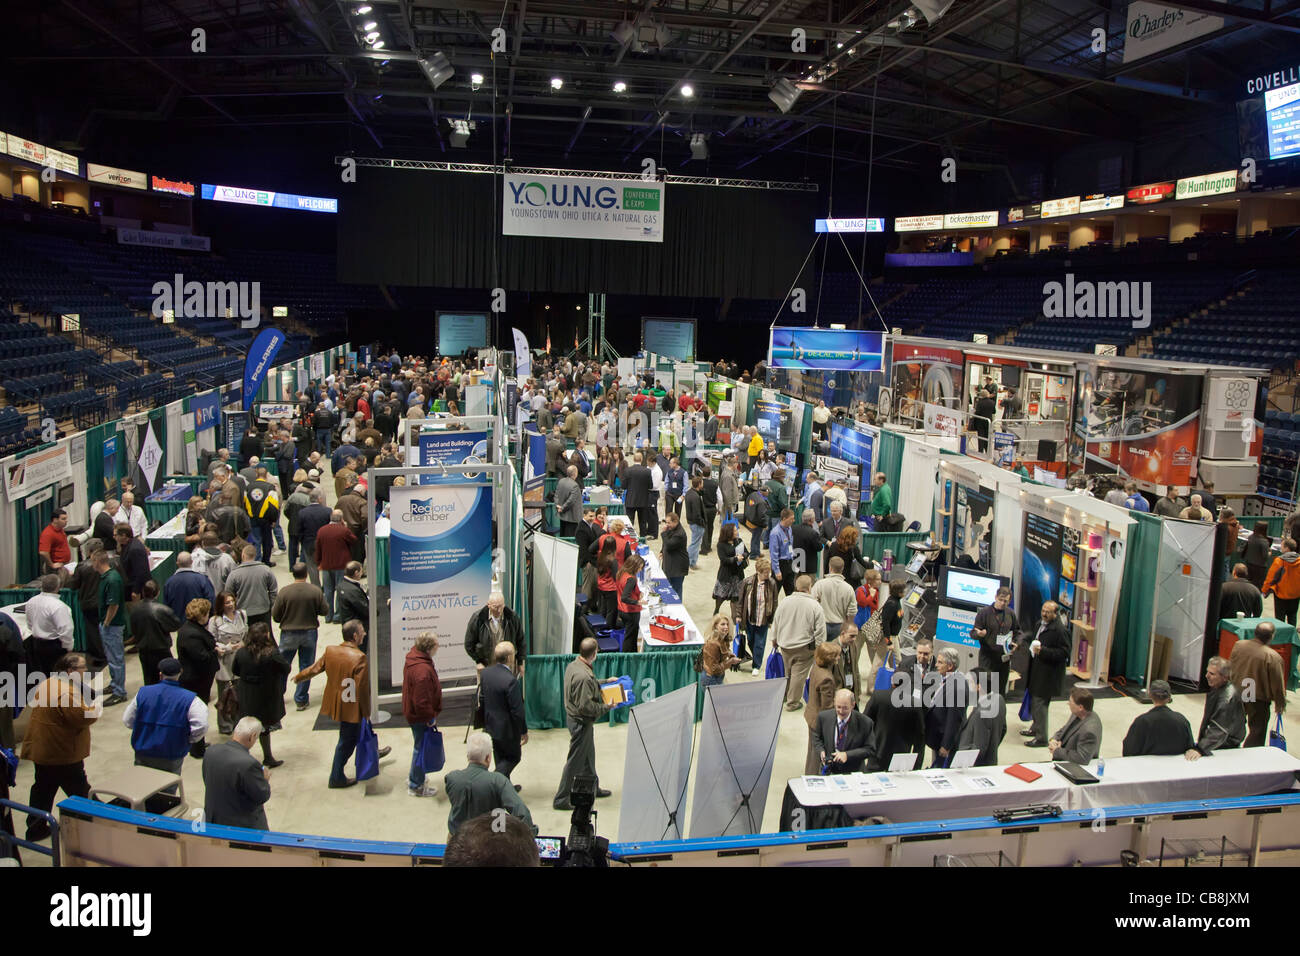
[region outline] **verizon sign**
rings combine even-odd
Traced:
[[[1160,3],[1135,0],[1128,7],[1123,63],[1130,63],[1205,35],[1215,33],[1224,27],[1224,18]]]
[[[91,182],[101,184],[141,190],[146,190],[148,186],[147,176],[143,173],[91,163],[87,163],[87,179]]]

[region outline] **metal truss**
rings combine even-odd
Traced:
[[[337,156],[334,163],[341,165],[345,160],[351,160],[359,167],[372,167],[441,172],[456,172],[482,174],[497,174],[504,173],[558,177],[575,177],[636,182],[643,178],[635,172],[597,171],[536,167],[498,166],[487,164],[395,159],[371,157],[347,157]],[[817,192],[819,187],[817,183],[746,179],[722,177],[702,177],[667,174],[658,180],[669,184],[809,192]]]

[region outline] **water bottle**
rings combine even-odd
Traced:
[[[891,549],[885,549],[883,554],[882,563],[883,571],[887,574],[892,571],[893,565],[893,553]]]
[[[1099,778],[1103,777],[1105,772],[1105,759],[1100,757],[1099,757],[1097,763],[1096,773]]]

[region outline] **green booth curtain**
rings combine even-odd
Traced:
[[[914,554],[906,547],[908,542],[922,541],[928,536],[928,532],[868,532],[862,534],[860,541],[862,553],[876,562],[883,560],[884,552],[887,548],[891,551],[895,565],[906,565]]]
[[[900,486],[902,465],[906,442],[905,436],[894,432],[882,429],[880,433],[880,447],[877,457],[877,471],[884,472],[889,485],[896,493]],[[864,483],[868,482],[869,476],[864,476]]]
[[[694,685],[697,689],[695,719],[701,719],[703,697],[694,668],[695,653],[667,651],[651,651],[639,653],[615,653],[599,654],[592,667],[598,680],[619,676],[631,677],[638,701],[667,694],[682,687]],[[525,671],[525,704],[527,724],[530,729],[548,729],[566,726],[564,702],[564,672],[577,655],[528,655]],[[629,707],[610,711],[610,724],[627,722]],[[692,646],[681,651],[699,650]]]
[[[85,650],[85,623],[77,593],[70,589],[64,587],[60,592],[60,599],[70,608],[74,627],[74,650],[81,651]],[[40,593],[37,588],[9,588],[0,590],[0,606],[6,606],[23,603]]]
[[[1128,529],[1122,586],[1118,601],[1114,641],[1110,657],[1110,675],[1124,675],[1126,680],[1138,682],[1144,680],[1155,597],[1152,581],[1158,564],[1161,533],[1161,519],[1157,516],[1136,512],[1129,512],[1136,523]]]
[[[27,497],[12,504],[16,528],[16,554],[17,560],[15,584],[23,585],[36,579],[41,573],[41,561],[39,553],[39,539],[41,532],[50,521],[54,510],[54,500],[53,495],[31,509],[27,507]],[[15,456],[19,461],[28,455],[54,447],[46,443]]]

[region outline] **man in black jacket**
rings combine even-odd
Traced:
[[[1232,578],[1222,585],[1218,619],[1235,618],[1238,612],[1242,612],[1246,618],[1260,618],[1263,612],[1263,600],[1261,592],[1249,579],[1249,570],[1245,563],[1235,563],[1232,572]]]
[[[635,517],[641,537],[648,539],[657,537],[658,533],[657,505],[653,491],[653,477],[650,469],[644,465],[643,452],[637,451],[634,456],[632,465],[628,467],[626,475],[625,510],[630,520]]]
[[[702,481],[700,491],[705,513],[705,529],[703,543],[700,553],[705,554],[711,553],[714,534],[714,528],[718,507],[719,483],[712,475],[712,470],[708,464],[704,464],[700,473]]]
[[[792,529],[793,547],[795,554],[793,571],[797,574],[806,573],[811,574],[815,573],[819,555],[823,547],[822,537],[815,525],[815,515],[810,508],[805,508],[800,523],[795,524]]]
[[[492,666],[484,668],[479,675],[484,712],[484,730],[492,738],[496,771],[508,778],[522,758],[522,745],[529,742],[522,695],[522,686],[515,673],[515,648],[509,641],[503,641],[494,648]]]
[[[159,682],[159,665],[162,660],[172,657],[173,633],[179,629],[182,622],[168,606],[157,601],[159,591],[156,583],[150,580],[143,585],[142,598],[128,614],[132,635],[135,639],[145,686]]]
[[[926,743],[932,750],[932,768],[946,768],[955,752],[959,734],[965,715],[968,685],[957,669],[959,661],[956,651],[946,646],[936,654],[936,669],[939,679],[928,681],[923,693]]]
[[[249,752],[263,730],[261,722],[255,717],[245,716],[236,724],[232,738],[205,750],[202,772],[205,792],[204,818],[207,823],[264,830],[268,829],[264,806],[271,794],[270,772]]]
[[[1018,642],[1020,630],[1014,613],[1008,609],[1012,594],[1010,588],[1002,587],[997,590],[994,603],[981,609],[977,614],[970,633],[980,644],[978,667],[980,671],[998,675],[998,695],[1005,696],[1009,673],[1009,644],[1006,649],[998,643],[998,637],[1011,633],[1011,645]]]
[[[350,561],[345,568],[344,577],[337,588],[336,597],[338,608],[338,616],[341,621],[360,620],[369,628],[370,624],[370,610],[368,592],[362,581],[364,567],[359,561]],[[366,651],[366,640],[359,646]]]
[[[141,541],[135,539],[131,528],[125,525],[118,525],[114,530],[122,576],[128,592],[128,599],[140,597],[146,583],[151,582],[150,567],[150,553]]]
[[[1209,686],[1205,699],[1204,709],[1197,742],[1185,755],[1190,761],[1222,749],[1234,749],[1240,747],[1245,740],[1247,729],[1243,703],[1231,679],[1232,673],[1229,661],[1214,655],[1207,664],[1206,680]]]
[[[1064,623],[1060,618],[1058,604],[1047,600],[1040,609],[1040,623],[1031,641],[1027,683],[1030,694],[1032,722],[1029,729],[1020,731],[1021,735],[1032,738],[1025,746],[1046,747],[1048,743],[1048,708],[1053,697],[1059,693],[1064,678],[1070,647],[1070,639]]]
[[[895,755],[902,753],[920,753],[923,734],[923,714],[921,708],[912,705],[910,697],[910,684],[901,669],[892,675],[890,689],[873,690],[863,712],[873,723],[873,753],[867,764],[867,772],[887,771]]]
[[[1196,746],[1188,719],[1168,706],[1172,698],[1171,686],[1164,679],[1151,682],[1149,691],[1153,706],[1150,710],[1138,716],[1131,725],[1123,743],[1123,756],[1149,756],[1185,754]]]
[[[812,747],[830,774],[859,773],[875,755],[873,722],[871,718],[855,710],[852,690],[841,688],[835,694],[833,709],[821,711],[817,716],[813,729]]]
[[[303,560],[307,565],[311,582],[320,587],[320,573],[315,561],[315,550],[316,536],[320,529],[331,523],[332,510],[325,505],[326,491],[324,487],[316,487],[310,493],[311,504],[302,508],[298,515],[298,529],[300,541],[300,550]]]
[[[697,569],[698,557],[705,539],[705,513],[701,490],[704,480],[699,477],[689,479],[689,485],[684,497],[685,520],[690,532],[688,548],[691,569]]]
[[[505,606],[504,595],[499,591],[493,591],[489,596],[486,606],[475,613],[468,622],[464,643],[465,651],[476,663],[479,672],[493,664],[495,651],[498,644],[505,640],[517,648],[520,658],[527,658],[526,642],[519,617],[513,610]]]

